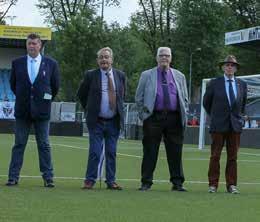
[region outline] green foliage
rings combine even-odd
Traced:
[[[62,88],[59,99],[73,101],[75,100],[75,94],[85,70],[96,68],[96,53],[100,48],[108,46],[114,50],[114,67],[123,70],[127,76],[127,102],[134,102],[134,96],[140,73],[145,70],[156,66],[155,56],[157,48],[161,46],[169,46],[173,53],[173,66],[182,71],[189,80],[190,62],[190,57],[193,56],[192,67],[192,91],[198,92],[203,78],[209,78],[223,75],[217,64],[228,54],[234,54],[242,64],[239,75],[252,74],[259,72],[260,67],[259,58],[259,52],[252,52],[224,45],[224,33],[244,28],[246,26],[253,26],[259,24],[259,15],[260,3],[256,0],[237,1],[229,0],[224,1],[214,0],[138,0],[140,8],[131,18],[130,25],[121,28],[118,23],[109,25],[96,15],[97,8],[101,6],[102,0],[78,1],[67,1],[39,0],[39,7],[45,12],[47,21],[52,24],[56,31],[53,36],[53,41],[47,48],[47,52],[57,59],[60,64],[62,73]],[[118,5],[120,0],[106,0],[106,4]],[[65,5],[64,11],[61,2]],[[200,52],[195,50],[201,48]],[[72,6],[76,3],[77,7]]]
[[[225,29],[227,21],[226,20],[228,11],[222,4],[217,1],[207,0],[196,0],[198,1],[182,0],[177,13],[178,17],[177,22],[177,28],[175,33],[176,39],[176,49],[181,56],[178,60],[179,65],[184,72],[188,74],[189,72],[190,55],[193,54],[193,68],[192,83],[197,86],[200,86],[202,78],[210,78],[215,76],[218,72],[218,63],[222,57],[222,50],[224,46],[224,39]],[[196,51],[197,48],[201,48],[201,51]]]
[[[97,49],[101,46],[102,33],[100,20],[94,17],[93,11],[89,10],[84,10],[79,14],[71,19],[71,22],[61,31],[54,33],[53,40],[53,45],[46,49],[52,56],[59,61],[61,71],[62,75],[62,90],[60,95],[60,99],[68,101],[75,101],[75,95],[79,84],[83,77],[84,71],[88,69],[92,69],[95,65],[96,53]]]
[[[237,19],[239,23],[240,28],[247,28],[251,26],[256,26],[260,24],[260,4],[259,0],[244,0],[240,1],[234,0],[224,0],[223,2],[230,7],[231,11],[232,9],[233,14]]]
[[[114,51],[114,67],[118,68],[122,70],[126,73],[127,79],[127,91],[126,100],[129,102],[134,102],[134,97],[140,74],[144,69],[148,69],[154,63],[153,58],[150,52],[145,44],[133,34],[133,30],[127,27],[122,28],[117,24],[112,24],[107,30],[106,32],[108,36],[107,43]]]

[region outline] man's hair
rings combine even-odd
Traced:
[[[113,52],[111,48],[109,47],[103,47],[105,48],[101,48],[97,53],[97,57],[99,57],[102,51],[108,51],[113,59]]]
[[[27,36],[27,40],[30,39],[39,39],[41,41],[40,35],[39,35],[35,33],[32,33]]]
[[[170,53],[172,57],[171,48],[167,47],[159,47],[157,51],[157,58],[159,56],[160,52],[166,50],[170,52]]]

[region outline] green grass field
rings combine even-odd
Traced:
[[[94,190],[81,190],[86,167],[88,141],[87,138],[65,137],[51,137],[52,150],[55,173],[56,189],[44,189],[38,166],[38,159],[37,150],[33,136],[30,137],[25,154],[24,165],[21,173],[22,177],[18,187],[9,187],[3,186],[7,179],[7,174],[13,140],[13,135],[0,134],[0,222],[28,221],[43,222],[86,222],[162,222],[184,222],[225,221],[232,222],[259,221],[260,215],[259,201],[260,197],[260,150],[241,148],[239,155],[239,187],[241,194],[235,195],[226,193],[224,181],[224,168],[226,156],[224,151],[222,158],[221,184],[218,193],[210,195],[207,191],[207,173],[209,154],[208,148],[202,151],[197,150],[196,146],[186,145],[183,152],[185,178],[185,187],[190,191],[186,193],[171,192],[170,187],[168,169],[163,146],[161,150],[154,177],[155,181],[151,190],[147,192],[136,191],[140,184],[140,168],[142,152],[142,146],[140,141],[133,141],[121,140],[118,146],[117,169],[117,182],[125,189],[121,191],[107,191],[104,182],[100,190],[98,183]]]

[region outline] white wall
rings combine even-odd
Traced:
[[[0,67],[1,69],[6,68],[10,69],[11,68],[11,64],[12,60],[16,58],[26,54],[26,49],[12,48],[0,48]]]

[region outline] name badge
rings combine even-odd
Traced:
[[[48,93],[45,93],[44,95],[44,99],[49,100],[53,99],[52,98],[52,95]]]

